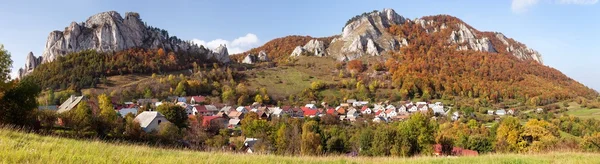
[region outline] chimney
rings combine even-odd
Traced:
[[[71,94],[70,99],[72,102],[76,100],[73,98],[76,96],[72,95]]]

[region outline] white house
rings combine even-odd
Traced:
[[[253,145],[254,147],[254,144],[259,140],[256,138],[246,138],[244,142],[244,148],[245,148],[247,153],[254,153],[255,151]]]
[[[357,118],[359,115],[359,114],[355,108],[352,108],[348,110],[346,116],[347,114],[347,118],[352,120]]]
[[[387,110],[391,109],[396,110],[396,107],[392,105],[387,105],[385,109]]]
[[[502,116],[506,115],[506,111],[503,109],[499,109],[498,111],[497,109],[495,113],[497,114],[495,115]]]
[[[145,111],[141,113],[134,119],[134,120],[138,122],[144,131],[149,132],[156,130],[158,130],[160,124],[162,123],[169,122],[161,113],[154,111]]]
[[[364,114],[371,114],[373,111],[369,108],[367,106],[363,106],[361,109],[361,113]]]
[[[409,112],[413,113],[418,111],[418,110],[417,106],[413,105],[407,105],[406,107]]]
[[[373,110],[374,112],[381,111],[385,111],[385,106],[377,104],[375,104]]]
[[[407,111],[407,109],[405,105],[400,105],[400,106],[396,108],[400,111],[408,112]]]
[[[155,102],[154,106],[158,107],[159,106],[163,105],[163,103],[161,102]]]
[[[386,116],[389,118],[391,118],[397,116],[397,112],[396,111],[392,109],[389,109],[385,111]]]
[[[422,112],[427,112],[429,108],[426,104],[420,104],[418,105],[417,106],[418,110]]]
[[[84,96],[75,96],[71,95],[71,97],[61,104],[58,108],[57,113],[61,113],[69,111],[76,107],[83,99],[84,101]]]
[[[243,113],[247,113],[248,111],[244,106],[240,106],[236,108],[236,111],[239,112]]]

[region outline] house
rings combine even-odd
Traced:
[[[222,127],[220,126],[224,127],[222,128],[227,127],[229,121],[221,116],[204,116],[202,122],[202,126],[206,127],[213,126],[211,125]]]
[[[356,119],[359,115],[359,112],[355,109],[353,108],[349,110],[348,111],[346,115],[346,119],[347,118],[351,120],[352,120]]]
[[[407,107],[404,105],[399,105],[401,106],[397,107],[398,111],[402,111],[407,112]]]
[[[84,96],[77,96],[71,95],[71,97],[61,104],[58,108],[57,113],[61,113],[69,111],[76,107],[82,100],[85,101],[85,100]]]
[[[263,119],[264,120],[268,119],[268,116],[266,112],[264,111],[262,111],[258,110],[260,111],[256,112],[259,118],[259,119]]]
[[[134,120],[138,122],[143,130],[146,132],[150,132],[159,130],[158,128],[161,123],[169,122],[161,113],[154,111],[145,111],[136,116]]]
[[[231,119],[243,119],[244,113],[236,111],[231,111],[226,115]]]
[[[389,118],[397,116],[397,112],[393,109],[389,109],[385,111],[386,116]]]
[[[364,106],[369,104],[369,102],[367,101],[358,101],[353,103],[352,102],[353,106],[358,107]]]
[[[453,112],[452,116],[452,120],[455,121],[459,119],[460,117],[460,116],[458,111],[454,111],[456,112]]]
[[[219,110],[216,106],[212,105],[205,105],[205,107],[207,110],[208,111],[217,114],[215,113],[219,112]]]
[[[270,115],[271,118],[276,117],[281,117],[285,114],[286,114],[281,108],[277,107],[278,108],[274,108],[272,111],[270,108],[269,112],[273,112]]]
[[[236,111],[243,113],[247,113],[249,111],[245,108],[247,107],[241,106],[240,106],[236,108]]]
[[[376,112],[375,111],[375,116],[378,117],[388,118],[386,116],[386,115],[385,111],[381,110],[380,110]]]
[[[384,108],[387,110],[392,109],[392,110],[396,110],[396,107],[392,105],[388,105]]]
[[[429,110],[429,106],[428,108],[427,104],[419,104],[418,103],[417,108],[420,112],[427,112]]]
[[[500,110],[496,110],[495,114],[499,116],[503,116],[506,115],[506,111],[503,109],[498,109]]]
[[[414,105],[410,104],[408,105],[406,105],[406,107],[408,111],[408,112],[413,113],[418,111],[418,107]]]
[[[335,116],[337,114],[335,109],[334,108],[330,108],[326,110],[326,114],[333,115]]]
[[[364,114],[371,114],[373,111],[367,106],[363,106],[361,109],[361,113]]]
[[[224,113],[228,113],[232,110],[232,106],[224,106],[224,107],[219,110],[219,111]]]
[[[307,107],[302,107],[303,115],[305,117],[311,117],[309,118],[315,117],[319,114],[318,111],[319,110],[309,108]]]
[[[507,111],[507,114],[510,115],[514,115],[515,114],[515,110],[513,109],[511,109]]]
[[[154,106],[157,107],[163,105],[163,102],[155,102]]]
[[[336,110],[336,111],[338,114],[345,115],[347,111],[345,107],[341,107],[337,109]]]
[[[343,107],[347,107],[351,106],[351,104],[347,103],[341,103],[340,106]]]
[[[121,117],[125,117],[126,115],[130,113],[134,115],[135,116],[136,116],[138,112],[138,108],[123,108],[119,110],[118,109],[118,113],[119,113]]]
[[[186,97],[177,97],[175,102],[177,103],[178,102],[187,102],[187,101]]]
[[[202,96],[192,96],[190,102],[192,104],[200,104],[205,102],[206,101],[206,97]]]
[[[317,109],[317,106],[314,104],[306,104],[305,107],[312,109]]]
[[[494,111],[493,110],[489,110],[487,111],[488,115],[494,115]]]
[[[385,106],[379,104],[375,104],[373,110],[374,112],[381,111],[385,111]]]
[[[241,123],[241,120],[239,119],[230,119],[228,122],[228,128],[230,129],[234,129],[238,127],[240,127]]]
[[[195,115],[211,116],[216,114],[219,111],[215,109],[217,108],[211,108],[211,110],[208,110],[205,105],[191,105],[192,107],[192,114]]]
[[[537,108],[536,111],[538,113],[543,113],[545,111],[541,108]]]
[[[244,144],[243,149],[248,153],[254,153],[255,151],[254,146],[258,140],[257,138],[246,138],[244,142]]]
[[[446,115],[446,113],[443,108],[439,108],[435,107],[434,109],[433,107],[433,111],[434,115]]]

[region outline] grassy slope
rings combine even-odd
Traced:
[[[574,102],[570,102],[572,103],[569,103],[568,112],[566,112],[566,114],[571,115],[585,119],[592,118],[596,119],[600,119],[600,109],[596,108],[592,109],[585,108]]]
[[[560,153],[534,154],[525,155],[509,154],[496,154],[473,157],[425,157],[403,158],[381,157],[373,158],[363,157],[355,158],[339,156],[333,157],[289,157],[270,155],[261,155],[199,152],[180,150],[161,149],[137,145],[106,143],[99,141],[84,141],[38,135],[13,131],[5,128],[0,128],[0,163],[262,163],[379,163],[562,163],[600,163],[600,154],[564,152]]]

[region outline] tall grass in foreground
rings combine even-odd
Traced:
[[[262,164],[269,163],[381,163],[561,163],[600,163],[600,154],[571,152],[554,152],[543,154],[493,154],[474,157],[414,157],[410,158],[380,157],[373,158],[365,157],[347,157],[341,156],[319,157],[308,157],[304,156],[298,157],[267,155],[237,154],[214,152],[201,152],[155,148],[124,143],[107,143],[95,140],[87,141],[39,135],[0,127],[0,163],[258,163]]]

